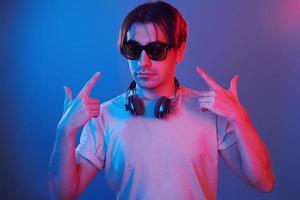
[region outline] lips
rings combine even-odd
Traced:
[[[146,78],[152,76],[154,76],[156,74],[152,72],[139,72],[135,74],[137,75],[137,76],[141,78]]]

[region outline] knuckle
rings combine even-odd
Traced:
[[[92,102],[96,104],[99,104],[101,102],[97,99],[91,99],[91,103]]]
[[[85,104],[83,104],[83,110],[85,114],[89,114],[90,112],[90,111],[89,107]]]
[[[90,110],[86,109],[85,112],[85,113],[88,118],[92,117],[92,114]]]

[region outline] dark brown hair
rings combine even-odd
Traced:
[[[187,37],[187,25],[184,19],[181,14],[176,8],[165,2],[159,1],[147,3],[140,5],[131,11],[125,18],[123,22],[120,30],[118,43],[120,51],[123,52],[124,44],[127,40],[127,33],[133,23],[137,22],[140,23],[152,23],[157,26],[161,28],[165,33],[169,45],[175,49],[178,49],[182,43],[186,41]]]

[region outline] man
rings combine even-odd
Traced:
[[[237,91],[238,75],[234,76],[231,82],[229,90],[223,88],[198,66],[197,71],[207,84],[210,90],[204,91],[194,91],[180,85],[175,76],[176,64],[181,62],[185,51],[187,32],[187,25],[179,12],[168,3],[158,2],[142,4],[129,13],[123,22],[120,33],[119,42],[120,51],[128,60],[130,70],[134,80],[126,92],[111,100],[100,105],[98,100],[88,96],[100,75],[98,71],[73,100],[70,88],[65,87],[65,98],[64,113],[58,125],[57,135],[50,163],[50,186],[52,197],[60,199],[74,199],[80,194],[100,169],[104,171],[110,188],[116,193],[118,199],[216,199],[217,183],[218,153],[229,166],[247,185],[259,191],[266,192],[272,191],[274,180],[268,151],[252,124],[246,111],[239,102]],[[79,145],[76,147],[75,140],[78,130],[84,126]]]

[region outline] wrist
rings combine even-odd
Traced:
[[[75,138],[78,131],[78,128],[72,128],[67,125],[69,124],[66,124],[60,121],[57,126],[57,135],[61,137],[74,138]]]
[[[248,120],[248,114],[246,110],[240,105],[236,110],[236,111],[231,114],[228,118],[229,122],[231,122],[233,124],[238,124],[244,122]]]

